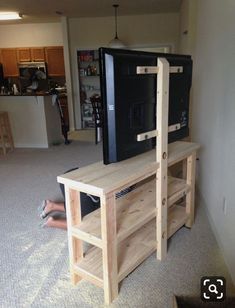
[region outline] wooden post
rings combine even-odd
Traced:
[[[103,283],[105,303],[110,304],[118,295],[118,287],[117,250],[116,224],[116,215],[115,196],[114,192],[108,195],[104,195],[101,199],[101,228],[103,247],[102,255],[103,261]]]
[[[186,181],[188,185],[190,185],[191,190],[190,191],[187,195],[186,198],[186,212],[189,216],[189,217],[185,225],[190,228],[191,228],[192,225],[194,221],[194,215],[195,191],[195,177],[196,157],[196,153],[195,151],[192,155],[187,158],[187,170]]]
[[[167,161],[168,155],[168,114],[169,102],[168,104],[169,96],[169,65],[168,61],[164,58],[158,58],[158,63],[159,71],[157,77],[157,113],[156,117],[157,121],[156,125],[158,133],[157,141],[156,154],[156,159],[159,164],[159,167],[157,171],[156,192],[156,197],[157,217],[156,221],[157,225],[157,257],[160,261],[166,257],[167,249],[167,173],[168,165]]]
[[[77,224],[81,223],[81,211],[80,196],[80,192],[75,190],[69,189],[66,184],[65,187],[65,197],[67,217],[67,225],[69,256],[70,269],[71,281],[73,284],[77,284],[82,278],[74,272],[74,264],[80,262],[83,257],[83,245],[82,241],[77,238],[73,237],[72,232],[72,227]]]

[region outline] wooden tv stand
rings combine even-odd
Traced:
[[[177,130],[179,125],[168,126],[169,73],[178,73],[182,71],[182,67],[169,67],[169,63],[163,58],[158,58],[158,67],[137,67],[137,74],[157,73],[157,119],[156,124],[157,130],[138,135],[136,140],[144,140],[157,135],[157,144],[156,149],[118,163],[107,165],[100,162],[79,169],[58,177],[58,182],[63,183],[65,187],[66,206],[67,216],[71,280],[75,285],[80,279],[85,279],[104,289],[105,303],[110,304],[118,295],[118,284],[122,280],[152,253],[157,250],[157,257],[160,261],[166,257],[167,249],[167,239],[173,235],[176,231],[184,225],[191,228],[194,218],[195,162],[198,143],[176,142],[168,145],[168,131]],[[91,194],[100,197],[100,208],[81,219],[80,192]],[[183,160],[187,161],[186,179],[168,177],[168,167]],[[136,183],[136,188],[121,198],[115,199],[116,193]],[[176,203],[185,196],[186,203],[184,207]],[[84,250],[83,241],[91,245]]]
[[[106,166],[99,162],[58,177],[58,182],[65,184],[68,230],[71,280],[75,284],[83,278],[104,289],[105,302],[110,303],[118,294],[118,283],[157,249],[156,234],[156,171],[158,167],[155,158],[155,150],[124,161]],[[194,219],[194,192],[196,152],[200,145],[194,143],[176,142],[169,145],[168,152],[168,167],[184,159],[187,161],[187,175],[186,180],[168,177],[168,197],[167,238],[171,237],[176,231],[184,225],[191,227]],[[81,220],[80,201],[80,191],[100,197],[101,203],[101,208],[87,215]],[[121,190],[133,184],[137,184],[137,188],[121,198],[115,199],[115,194]],[[186,196],[186,207],[175,204],[180,198]],[[83,252],[83,241],[93,245]]]

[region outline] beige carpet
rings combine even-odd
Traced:
[[[1,236],[0,247],[0,265],[1,269],[0,284],[0,308],[92,308],[104,307],[103,300],[103,290],[83,280],[76,286],[71,285],[69,275],[67,235],[65,231],[53,229],[43,229],[39,226],[40,220],[36,209],[43,199],[48,198],[58,200],[62,198],[56,179],[56,176],[73,167],[87,165],[102,158],[102,144],[75,141],[68,145],[63,144],[47,149],[17,149],[5,156],[0,155],[0,232]],[[157,261],[154,253],[147,259],[120,284],[120,294],[110,307],[121,308],[172,308],[172,293],[181,296],[200,296],[200,280],[203,275],[220,275],[226,277],[228,294],[235,294],[235,290],[205,213],[203,207],[197,199],[196,203],[197,207],[195,224],[191,230],[184,228],[180,229],[169,241],[167,259],[162,262]]]

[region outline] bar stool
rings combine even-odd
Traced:
[[[8,114],[9,113],[0,111],[0,146],[1,146],[3,150],[3,154],[6,155],[7,153],[7,148],[10,148],[10,150],[14,150],[14,146],[12,134],[9,119]]]
[[[95,94],[96,95],[91,96],[90,98],[91,104],[92,102],[93,113],[95,125],[95,143],[98,144],[101,140],[103,124],[102,107],[102,103],[101,98],[100,96]]]

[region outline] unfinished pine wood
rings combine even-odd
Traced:
[[[130,192],[126,195],[116,200],[116,208],[117,230],[117,238],[118,242],[119,242],[143,225],[152,219],[156,216],[155,199],[155,179],[150,181]],[[82,238],[88,242],[98,247],[102,247],[101,234],[101,226],[100,209],[97,210],[89,214],[84,217],[81,223],[73,227],[73,233]]]
[[[156,151],[153,150],[118,163],[108,165],[104,165],[102,161],[78,169],[63,175],[57,177],[58,182],[69,186],[74,189],[87,193],[99,196],[105,193],[108,193],[112,191],[119,191],[124,187],[131,185],[130,182],[137,182],[156,173],[156,169],[158,165],[156,162]],[[168,166],[172,165],[177,162],[187,157],[200,148],[199,144],[180,141],[178,141],[168,145]]]
[[[152,180],[146,182],[124,196],[116,200],[117,233],[117,241],[120,242],[127,237],[151,220],[156,216],[156,206],[155,208],[156,200],[156,181],[154,177]],[[72,234],[89,243],[98,247],[102,248],[101,231],[101,226],[100,209],[97,209],[84,217],[81,223],[72,227]],[[185,180],[172,177],[168,177],[168,207],[172,206],[177,201],[184,196],[190,189],[189,185],[187,185]]]
[[[104,194],[115,191],[116,192],[120,191],[128,185],[131,185],[156,173],[158,166],[153,156],[152,156],[145,153],[115,164],[104,165],[102,161],[79,169],[63,175],[57,178],[58,182],[68,185],[73,188],[78,190],[98,196],[102,196]]]
[[[106,304],[110,304],[118,295],[117,265],[117,247],[116,224],[116,217],[115,196],[114,192],[101,197],[101,232],[103,244],[102,254],[103,274],[103,278],[104,298]]]
[[[81,222],[81,217],[80,196],[80,192],[78,191],[72,190],[67,187],[65,187],[65,196],[66,204],[68,237],[69,258],[70,270],[71,282],[74,284],[78,283],[81,279],[81,276],[77,275],[77,274],[74,270],[74,264],[79,262],[82,260],[83,256],[83,248],[82,241],[78,238],[74,237],[72,234],[72,227],[80,222]]]
[[[150,222],[143,226],[137,231],[118,244],[117,248],[118,272],[118,281],[121,281],[150,255],[156,250],[156,219],[152,219]],[[99,248],[92,247],[85,255],[81,262],[75,266],[77,272],[83,277],[92,282],[93,281],[98,286],[102,287],[103,280],[102,259],[102,250]],[[177,230],[183,226],[188,218],[184,206],[176,206],[169,210],[168,225],[168,238],[172,236]]]
[[[188,214],[186,213],[185,208],[184,206],[176,206],[171,210],[169,210],[168,219],[168,238],[169,238],[178,230],[185,224],[188,218]]]
[[[174,204],[177,201],[183,197],[187,195],[187,193],[191,190],[191,186],[188,184],[187,184],[185,180],[169,176],[168,177],[168,208]]]
[[[81,262],[75,264],[74,267],[74,271],[81,277],[91,282],[97,286],[99,287],[103,287],[103,276],[102,255],[102,250],[98,248],[92,247],[84,254],[84,257]]]
[[[180,141],[178,141],[168,145],[168,167],[176,163],[185,159],[192,154],[197,151],[200,147],[200,145],[196,143]]]
[[[157,77],[157,104],[156,125],[158,133],[157,141],[156,156],[156,160],[159,165],[157,172],[156,190],[157,192],[156,199],[157,217],[156,221],[157,225],[157,257],[160,261],[166,257],[167,249],[167,170],[168,164],[167,160],[168,152],[168,129],[169,87],[169,62],[164,58],[158,58],[158,63],[159,71]]]
[[[191,228],[192,225],[194,221],[194,213],[195,193],[195,176],[196,158],[196,154],[195,152],[187,158],[187,172],[186,179],[187,183],[191,188],[190,192],[187,194],[186,199],[186,212],[189,216],[186,226]]]

